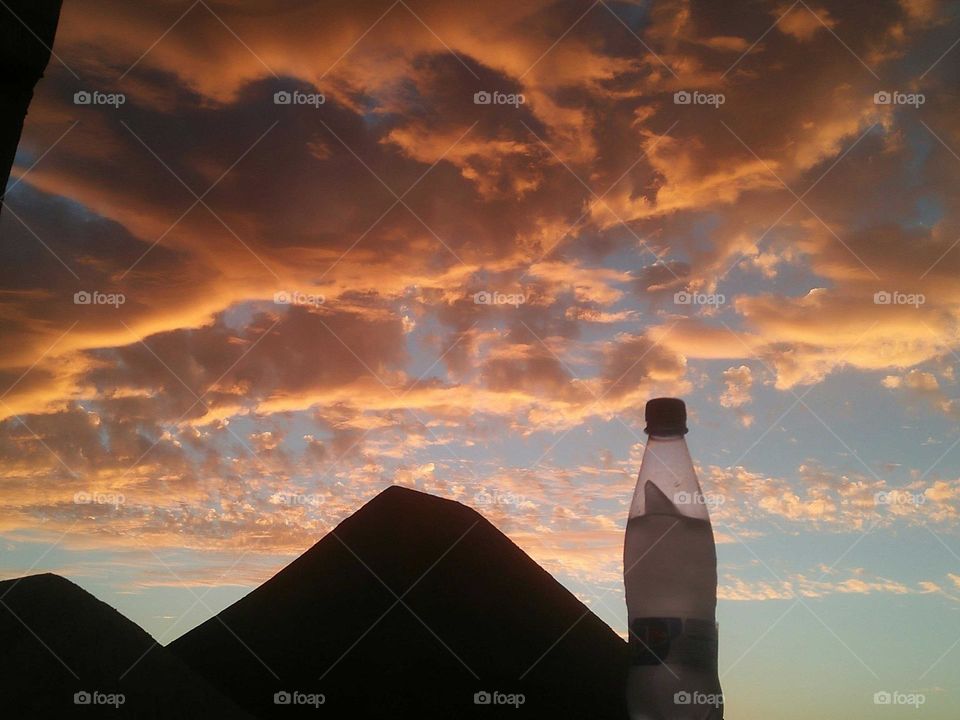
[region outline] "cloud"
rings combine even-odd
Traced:
[[[741,424],[745,427],[751,427],[753,420],[753,416],[743,411],[742,407],[752,402],[751,391],[753,380],[751,368],[745,365],[729,368],[722,373],[726,388],[719,398],[720,406],[735,409],[740,419]]]
[[[61,533],[77,521],[90,537],[70,537],[71,546],[119,547],[132,535],[156,546],[291,553],[394,481],[469,500],[479,484],[519,493],[534,505],[488,509],[538,560],[572,577],[616,578],[619,527],[638,458],[520,471],[512,448],[474,463],[471,450],[494,448],[505,431],[519,443],[605,433],[604,423],[638,434],[642,403],[653,394],[701,394],[748,425],[767,400],[753,391],[759,380],[776,396],[845,371],[869,377],[906,405],[951,420],[960,417],[948,369],[958,337],[958,163],[942,146],[960,147],[960,126],[951,100],[960,54],[946,54],[915,89],[930,95],[921,120],[914,108],[875,104],[876,78],[914,77],[933,47],[949,48],[957,25],[930,0],[877,4],[866,24],[856,8],[661,2],[649,7],[556,2],[418,3],[416,10],[365,3],[196,5],[173,29],[181,8],[84,0],[65,7],[56,52],[83,80],[54,62],[35,97],[0,226],[0,394],[0,453],[6,490],[0,520],[7,532]],[[715,510],[721,539],[763,534],[775,523],[789,532],[841,532],[956,522],[958,485],[952,477],[896,483],[808,465],[791,473],[707,466],[703,483],[729,500]],[[124,109],[74,105],[80,86],[125,92]],[[679,290],[725,294],[718,307],[678,306],[672,297]],[[893,592],[882,579],[850,577],[828,592]],[[790,587],[746,587],[743,594],[829,591],[797,576]],[[277,90],[324,94],[317,106],[274,104]],[[121,507],[73,502],[79,490],[125,495]],[[678,90],[724,95],[718,107],[676,103]],[[475,92],[523,94],[524,103],[477,105]],[[270,502],[290,491],[324,497],[323,506]],[[83,292],[123,295],[122,305],[75,303]],[[522,303],[478,304],[477,292],[515,294]]]
[[[884,377],[881,382],[884,388],[895,391],[909,405],[919,405],[933,410],[953,419],[960,418],[960,402],[955,398],[950,397],[951,392],[948,385],[942,385],[935,374],[914,368],[902,375],[889,375]],[[952,377],[946,372],[943,377],[952,385]]]
[[[785,6],[778,7],[773,13],[780,17],[777,27],[781,32],[792,36],[801,42],[811,40],[817,31],[831,30],[836,26],[836,22],[827,11],[821,8],[809,7],[805,5],[800,8]]]
[[[722,533],[727,526],[737,529],[767,524],[784,532],[819,532],[842,533],[898,526],[926,526],[952,523],[960,514],[957,492],[960,481],[932,481],[914,480],[904,486],[878,477],[841,475],[815,465],[800,465],[794,477],[773,477],[750,471],[743,467],[723,468],[709,465],[699,473],[705,494],[719,500],[711,509],[711,518]]]
[[[847,571],[848,578],[836,577],[834,572],[825,580],[822,572],[817,578],[803,573],[792,574],[784,580],[748,581],[732,576],[722,578],[718,587],[718,599],[736,601],[784,600],[803,598],[821,598],[833,595],[875,595],[890,594],[894,595],[927,594],[937,585],[928,581],[922,581],[913,586],[894,580],[870,575],[862,568],[854,568]]]

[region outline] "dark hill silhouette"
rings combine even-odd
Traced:
[[[260,717],[286,717],[292,714],[342,718],[488,718],[505,717],[621,719],[627,717],[623,701],[627,645],[605,624],[481,515],[460,503],[393,486],[381,493],[261,587],[170,645],[170,649],[232,699]],[[274,692],[322,693],[326,700],[320,711],[274,704]],[[524,693],[526,702],[518,708],[474,704],[475,692]]]
[[[120,678],[154,642],[146,632],[111,608],[68,580],[50,573],[0,582],[0,716],[8,718],[101,717],[130,718],[180,718],[249,717],[200,678],[163,647],[153,647],[124,678]],[[118,707],[75,705],[75,692],[124,693],[124,703]]]

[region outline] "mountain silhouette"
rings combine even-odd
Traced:
[[[396,486],[382,492],[262,586],[167,647],[236,703],[261,718],[305,715],[342,718],[486,718],[501,717],[625,719],[624,689],[627,649],[622,639],[479,513],[456,502]]]
[[[167,718],[250,717],[195,674],[163,647],[158,646],[144,630],[70,581],[53,574],[41,574],[0,582],[0,716],[7,718],[101,717],[130,718]],[[94,704],[118,693],[124,696],[122,704]],[[76,693],[90,693],[91,705],[75,704]]]

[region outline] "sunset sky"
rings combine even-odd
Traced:
[[[691,413],[688,440],[711,509],[718,548],[722,679],[729,717],[739,720],[960,716],[960,198],[960,7],[944,0],[665,2],[196,0],[66,0],[47,75],[36,88],[0,221],[0,518],[2,578],[54,571],[78,583],[167,643],[253,589],[384,488],[399,483],[474,506],[622,635],[625,629],[621,555],[624,523],[644,446],[642,407],[650,396],[683,396]],[[877,707],[876,692],[923,693],[922,707]]]

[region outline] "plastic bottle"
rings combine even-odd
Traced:
[[[723,701],[717,669],[718,640],[716,618],[717,561],[715,544],[707,506],[685,442],[687,408],[681,399],[659,398],[647,402],[646,414],[648,438],[627,523],[624,550],[624,577],[630,636],[630,663],[627,694],[631,720],[723,720]]]

